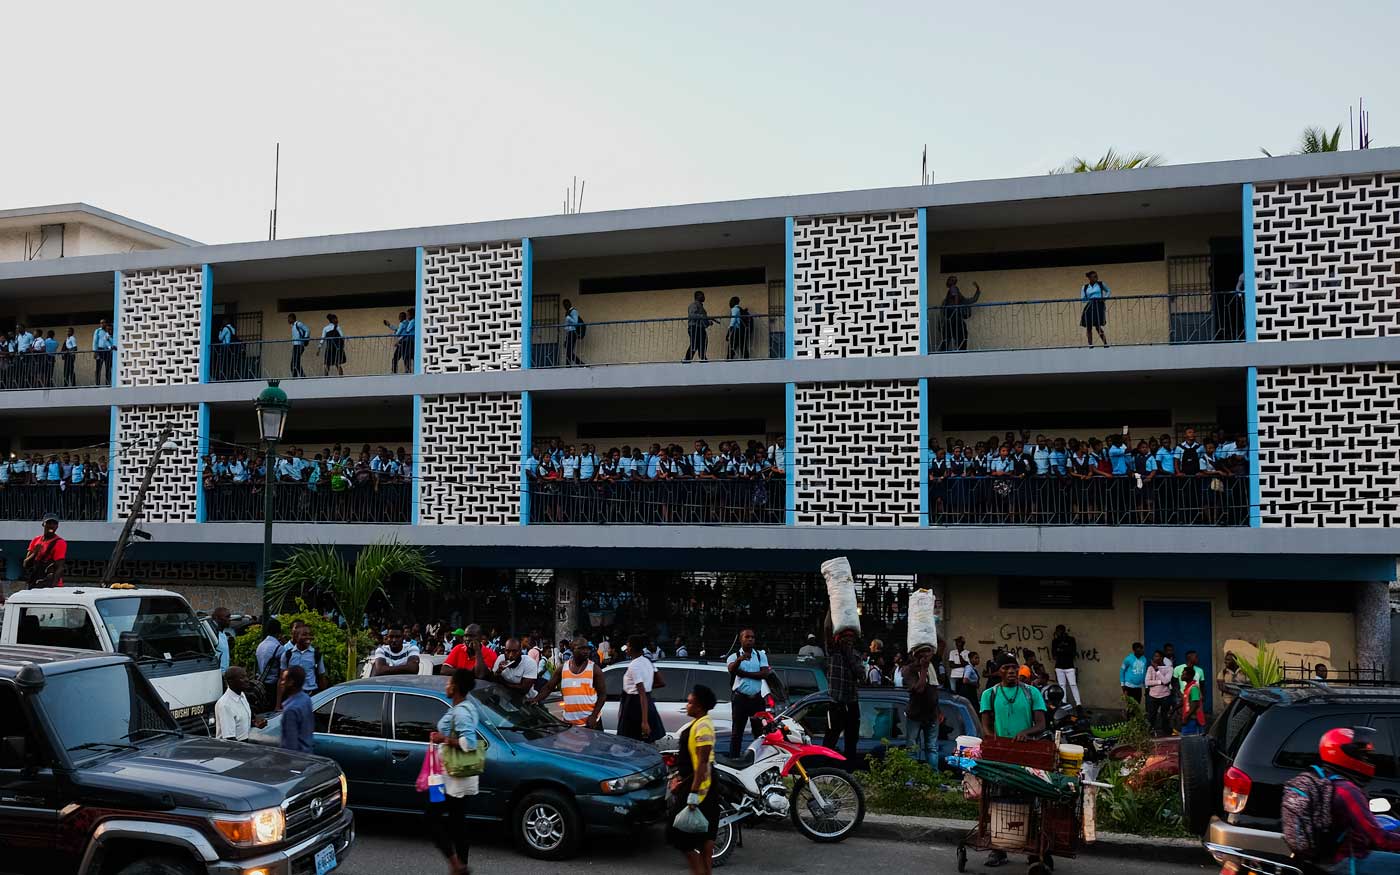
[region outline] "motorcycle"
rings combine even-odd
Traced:
[[[1221,875],[1321,875],[1326,871],[1308,862],[1296,859],[1290,855],[1270,850],[1243,849],[1206,841],[1205,848],[1222,866]],[[1371,809],[1386,830],[1392,832],[1400,830],[1400,821],[1388,814],[1392,807],[1385,798],[1374,798],[1369,801]]]
[[[739,760],[715,753],[711,792],[720,792],[720,819],[713,854],[713,865],[722,865],[737,847],[742,845],[742,824],[749,820],[790,818],[798,832],[816,843],[841,842],[858,828],[866,815],[862,788],[847,771],[835,765],[805,765],[813,759],[843,763],[846,758],[836,751],[814,744],[798,722],[785,715],[775,716],[765,711],[754,715],[761,732]],[[662,752],[668,766],[674,768],[679,752]]]

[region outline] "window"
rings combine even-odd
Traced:
[[[394,738],[400,741],[417,742],[427,742],[430,735],[447,709],[447,703],[434,697],[408,694],[395,694],[394,705]]]
[[[342,695],[336,698],[334,710],[331,717],[329,733],[334,734],[360,737],[377,738],[383,737],[382,712],[384,695],[380,693],[356,692]]]
[[[1318,746],[1322,735],[1332,729],[1364,725],[1370,721],[1366,715],[1349,712],[1336,712],[1307,721],[1297,728],[1284,743],[1275,758],[1275,764],[1281,767],[1302,770],[1319,763]]]
[[[314,320],[321,319],[325,314],[358,309],[398,308],[405,309],[415,306],[416,293],[412,287],[379,292],[280,299],[277,304],[279,313],[296,313],[310,327]]]
[[[1047,579],[1012,577],[1005,577],[998,580],[999,608],[1006,609],[1064,608],[1099,609],[1111,609],[1113,605],[1113,581],[1109,579],[1088,578],[1070,579]]]
[[[1350,612],[1354,603],[1354,585],[1348,582],[1335,581],[1322,585],[1292,581],[1232,581],[1227,584],[1228,606],[1231,611],[1247,611]]]
[[[668,668],[659,670],[665,675],[666,686],[654,688],[653,693],[654,698],[657,703],[674,703],[685,702],[693,685],[690,677],[691,673],[685,669]],[[720,691],[716,689],[716,695],[719,696]]]
[[[799,699],[813,693],[819,692],[820,689],[814,672],[806,669],[779,669],[778,671],[782,678],[790,700]]]
[[[1378,717],[1373,724],[1376,730],[1375,745],[1375,762],[1378,778],[1393,779],[1400,775],[1400,749],[1397,749],[1397,734],[1400,734],[1400,715],[1386,717]]]
[[[19,695],[15,688],[10,683],[0,683],[0,737],[21,737],[25,739],[27,758],[31,764],[39,761],[40,753],[35,736],[32,732],[25,712],[21,706]]]
[[[798,722],[813,739],[821,739],[830,727],[830,714],[833,704],[830,700],[820,700],[803,709],[798,716]]]
[[[1126,244],[985,253],[947,254],[940,257],[940,272],[947,274],[1042,268],[1076,267],[1165,261],[1165,245],[1159,243]],[[1078,297],[1078,288],[1067,290],[1065,297]],[[1105,280],[1112,286],[1111,277],[1105,275]]]
[[[622,683],[625,675],[626,665],[618,665],[605,670],[604,674],[607,685],[607,701],[617,702],[621,700],[622,694]]]
[[[327,701],[314,711],[314,732],[319,733],[325,733],[329,732],[331,717],[336,699],[332,698]]]
[[[16,643],[21,644],[94,650],[102,650],[92,619],[85,608],[79,607],[21,607]]]
[[[661,274],[607,277],[579,278],[579,291],[581,295],[684,289],[711,289],[742,285],[761,285],[767,283],[766,269],[762,267],[680,272]]]
[[[96,607],[119,651],[135,658],[140,656],[169,657],[177,659],[184,657],[205,657],[213,655],[213,646],[198,619],[183,599],[169,596],[106,598],[97,600]]]
[[[878,741],[888,740],[893,741],[903,738],[903,704],[879,700],[875,701],[863,700],[860,703],[861,714],[860,729],[860,738]]]
[[[173,731],[176,726],[168,710],[150,685],[130,663],[120,663],[55,674],[48,680],[43,693],[43,708],[56,736],[57,745],[71,753],[75,759],[83,759],[113,743],[137,743],[152,736],[146,734]]]
[[[963,718],[964,714],[963,710],[955,705],[952,699],[940,694],[940,710],[943,720],[939,728],[940,738],[956,737],[965,733]]]

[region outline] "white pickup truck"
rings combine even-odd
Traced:
[[[176,592],[117,584],[107,589],[98,585],[25,590],[8,597],[0,624],[0,645],[15,644],[74,648],[119,653],[131,657],[159,694],[181,727],[188,732],[208,733],[213,721],[215,704],[223,690],[218,656],[211,638],[184,597]]]

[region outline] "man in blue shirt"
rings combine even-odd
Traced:
[[[229,627],[230,613],[227,607],[219,606],[214,608],[210,615],[215,632],[216,647],[220,665],[220,671],[225,673],[228,669],[230,662],[230,650],[229,637],[225,631]]]
[[[583,453],[579,458],[579,479],[585,481],[590,481],[594,479],[596,473],[597,459],[591,444],[585,444]]]
[[[61,466],[56,455],[51,455],[46,466],[47,471],[46,478],[50,483],[58,483],[63,479],[62,476]]]
[[[237,378],[238,370],[236,363],[236,330],[231,318],[227,318],[217,337],[218,345],[215,356],[215,360],[219,365],[215,374],[217,379],[228,380]]]
[[[302,356],[310,336],[309,328],[297,318],[296,313],[289,313],[287,319],[291,333],[291,347],[290,376],[294,378],[306,376],[301,363]]]
[[[103,319],[93,335],[93,347],[95,359],[95,385],[101,385],[110,384],[112,379],[112,362],[115,343],[109,322]],[[103,379],[103,368],[106,368],[106,380]]]
[[[1120,669],[1120,686],[1124,698],[1141,704],[1147,665],[1143,644],[1135,641],[1132,646],[1132,651],[1122,662]]]
[[[281,747],[288,750],[305,753],[313,753],[314,716],[311,699],[303,689],[307,679],[306,672],[299,666],[294,666],[284,672],[281,687],[282,700]]]
[[[739,757],[745,730],[753,715],[767,707],[761,692],[764,679],[772,674],[766,653],[755,648],[755,631],[747,628],[740,631],[738,650],[728,656],[725,663],[732,678],[732,710],[729,755],[732,759]],[[758,738],[758,727],[754,727],[754,737]]]
[[[303,624],[294,628],[292,638],[280,656],[284,685],[290,671],[295,668],[301,670],[303,679],[302,684],[298,689],[304,689],[309,693],[314,693],[326,685],[325,669],[323,660],[311,642],[311,631],[309,626]],[[287,696],[291,690],[286,690],[281,695]]]
[[[411,330],[411,322],[407,311],[401,311],[397,324],[392,324],[387,320],[382,320],[384,326],[391,329],[395,338],[394,347],[391,364],[391,373],[398,373],[398,366],[401,360],[405,368],[405,373],[412,373],[411,356],[411,342],[405,342]]]
[[[582,319],[577,309],[571,304],[570,300],[566,299],[561,303],[565,314],[564,323],[565,366],[585,365],[576,353],[577,343],[582,337],[586,330],[582,324]]]

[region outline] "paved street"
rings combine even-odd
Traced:
[[[836,845],[817,845],[784,828],[745,831],[743,845],[720,872],[729,873],[748,872],[859,875],[882,872],[956,872],[952,845],[933,846],[903,842],[854,839]],[[501,838],[499,828],[482,827],[475,831],[471,861],[473,872],[530,875],[605,870],[615,872],[649,873],[686,872],[682,858],[664,843],[660,827],[653,830],[641,847],[634,848],[618,843],[593,843],[576,859],[563,863],[543,863],[523,856]],[[377,875],[412,872],[416,875],[433,875],[447,870],[415,818],[359,815],[359,838],[354,853],[337,875]],[[1056,875],[1120,875],[1125,871],[1170,875],[1219,872],[1204,857],[1200,865],[1165,864],[1092,855],[1059,862]],[[979,865],[985,854],[973,854],[967,871],[978,873],[1024,873],[1023,864],[987,870]]]

